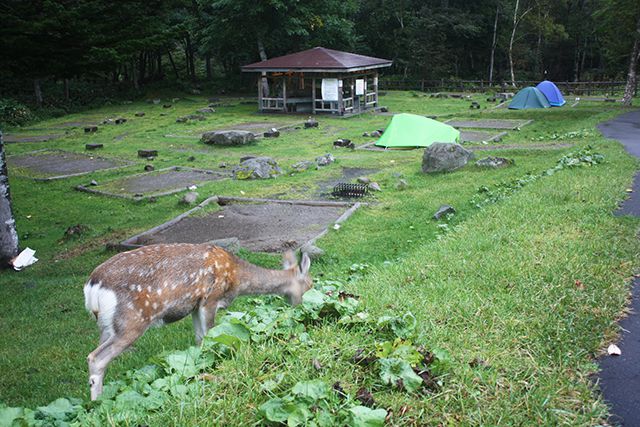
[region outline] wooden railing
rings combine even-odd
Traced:
[[[261,98],[261,102],[260,109],[264,111],[265,110],[275,110],[279,111],[284,109],[284,98]]]
[[[381,78],[379,81],[379,89],[384,90],[416,90],[426,92],[513,92],[528,86],[536,86],[540,81],[516,81],[516,86],[515,88],[509,84],[502,85],[498,84],[489,85],[489,82],[484,80],[434,80],[404,79],[400,80],[387,78]],[[553,81],[563,93],[581,96],[600,95],[611,95],[622,94],[625,88],[626,82],[622,81],[593,81],[567,82]]]

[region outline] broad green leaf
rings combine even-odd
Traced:
[[[269,400],[260,406],[259,412],[266,420],[274,422],[285,423],[290,415],[294,410],[295,406],[281,398],[275,398]]]
[[[311,289],[305,293],[302,298],[302,302],[304,306],[312,307],[313,308],[323,305],[327,299],[327,296],[321,292],[315,289]]]
[[[296,383],[292,389],[292,393],[297,396],[307,398],[313,401],[315,401],[321,398],[326,398],[328,393],[328,385],[321,380],[313,380],[309,381],[303,381]]]
[[[24,417],[24,408],[20,407],[0,407],[0,427],[12,427],[14,420],[18,420]]]
[[[379,427],[383,426],[388,412],[384,409],[373,409],[363,406],[356,406],[349,409],[350,415],[349,427]]]
[[[385,384],[389,384],[393,386],[397,386],[398,380],[402,380],[404,387],[411,392],[416,391],[422,383],[422,378],[415,373],[408,362],[400,359],[390,358],[383,358],[378,361],[380,365],[380,376]]]

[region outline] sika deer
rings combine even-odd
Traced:
[[[100,344],[88,357],[91,399],[95,400],[102,392],[104,372],[108,364],[126,349],[151,326],[160,326],[183,318],[191,312],[198,345],[213,325],[217,309],[229,305],[236,296],[248,294],[276,294],[286,296],[293,305],[300,303],[304,292],[312,287],[312,279],[309,274],[310,258],[304,253],[299,267],[292,251],[284,254],[284,270],[268,270],[249,263],[215,246],[208,244],[160,244],[141,248],[116,255],[96,268],[84,288],[85,306],[96,317],[100,332]]]

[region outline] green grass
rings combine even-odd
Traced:
[[[5,271],[0,278],[0,400],[7,404],[36,407],[61,396],[88,397],[85,356],[97,345],[97,327],[83,309],[82,286],[93,268],[113,254],[104,250],[104,243],[121,240],[170,219],[186,209],[178,204],[181,194],[158,198],[156,203],[121,200],[75,192],[71,188],[95,178],[99,183],[141,171],[145,162],[135,159],[138,148],[159,149],[156,168],[178,165],[216,170],[220,161],[234,164],[244,155],[269,155],[285,167],[331,151],[338,160],[328,167],[263,182],[221,181],[199,185],[200,200],[214,194],[263,197],[284,192],[294,197],[312,197],[319,182],[341,174],[341,166],[379,169],[372,176],[383,188],[369,207],[357,211],[339,230],[333,230],[318,243],[327,254],[311,267],[315,278],[348,280],[351,264],[368,264],[363,277],[347,285],[372,315],[412,312],[418,320],[417,341],[427,347],[447,349],[454,360],[440,391],[426,397],[383,388],[368,373],[348,362],[357,348],[373,345],[374,336],[327,322],[308,328],[314,343],[310,348],[275,342],[246,346],[211,372],[217,381],[202,381],[202,395],[185,402],[174,402],[143,420],[148,425],[247,425],[256,422],[256,408],[269,397],[259,389],[262,382],[281,372],[287,385],[319,377],[331,384],[338,380],[352,396],[362,384],[372,389],[379,407],[392,408],[391,425],[523,425],[540,424],[591,425],[604,422],[607,411],[589,379],[597,368],[593,360],[606,342],[615,336],[628,293],[628,279],[638,265],[637,220],[612,216],[638,165],[614,142],[603,140],[594,125],[623,111],[613,104],[583,103],[577,107],[540,111],[468,110],[469,101],[433,99],[394,91],[380,100],[395,112],[414,112],[448,118],[527,118],[536,122],[506,136],[502,143],[521,145],[523,149],[477,153],[514,158],[515,166],[499,170],[481,170],[472,165],[450,174],[425,175],[420,172],[421,151],[379,152],[331,150],[332,141],[342,136],[360,144],[368,141],[361,133],[386,126],[391,117],[367,115],[344,119],[319,116],[320,128],[294,131],[246,147],[214,148],[197,142],[199,132],[246,122],[296,122],[305,117],[256,115],[254,106],[239,104],[219,109],[204,122],[177,124],[174,119],[207,105],[205,98],[180,99],[171,110],[149,104],[115,105],[33,125],[41,130],[63,122],[121,116],[131,119],[123,125],[102,126],[96,135],[85,135],[79,127],[58,141],[7,145],[8,155],[47,147],[83,152],[86,141],[106,144],[96,155],[136,160],[138,166],[45,183],[11,175],[11,192],[22,245],[36,249],[39,263],[22,272]],[[526,150],[527,145],[561,142],[591,146],[605,156],[605,164],[565,170],[535,181],[504,200],[479,210],[469,202],[479,188],[546,170],[571,149]],[[194,342],[190,319],[165,328],[151,330],[108,368],[107,381],[119,378],[128,370],[143,366],[150,357],[166,350],[184,349]],[[445,232],[430,216],[444,202],[458,210]],[[243,253],[243,257],[274,268],[280,260],[272,255]],[[64,239],[66,227],[83,223],[89,231],[75,239]],[[400,176],[410,183],[407,191],[394,190]],[[253,303],[242,298],[230,309],[243,310]],[[487,361],[487,368],[469,367],[474,357]],[[313,357],[324,366],[320,372],[311,367]],[[146,111],[145,118],[132,117],[135,111]],[[474,97],[484,106],[484,96]]]

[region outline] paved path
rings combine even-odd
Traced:
[[[631,314],[619,323],[622,331],[619,346],[622,352],[622,356],[604,356],[601,360],[600,385],[604,398],[610,405],[613,416],[611,421],[627,427],[640,426],[640,278],[636,278],[632,285],[632,300],[630,306]],[[623,114],[612,120],[598,125],[604,136],[619,140],[630,154],[640,158],[640,110]],[[615,215],[629,215],[640,217],[640,173],[635,175],[631,197],[624,202]]]

